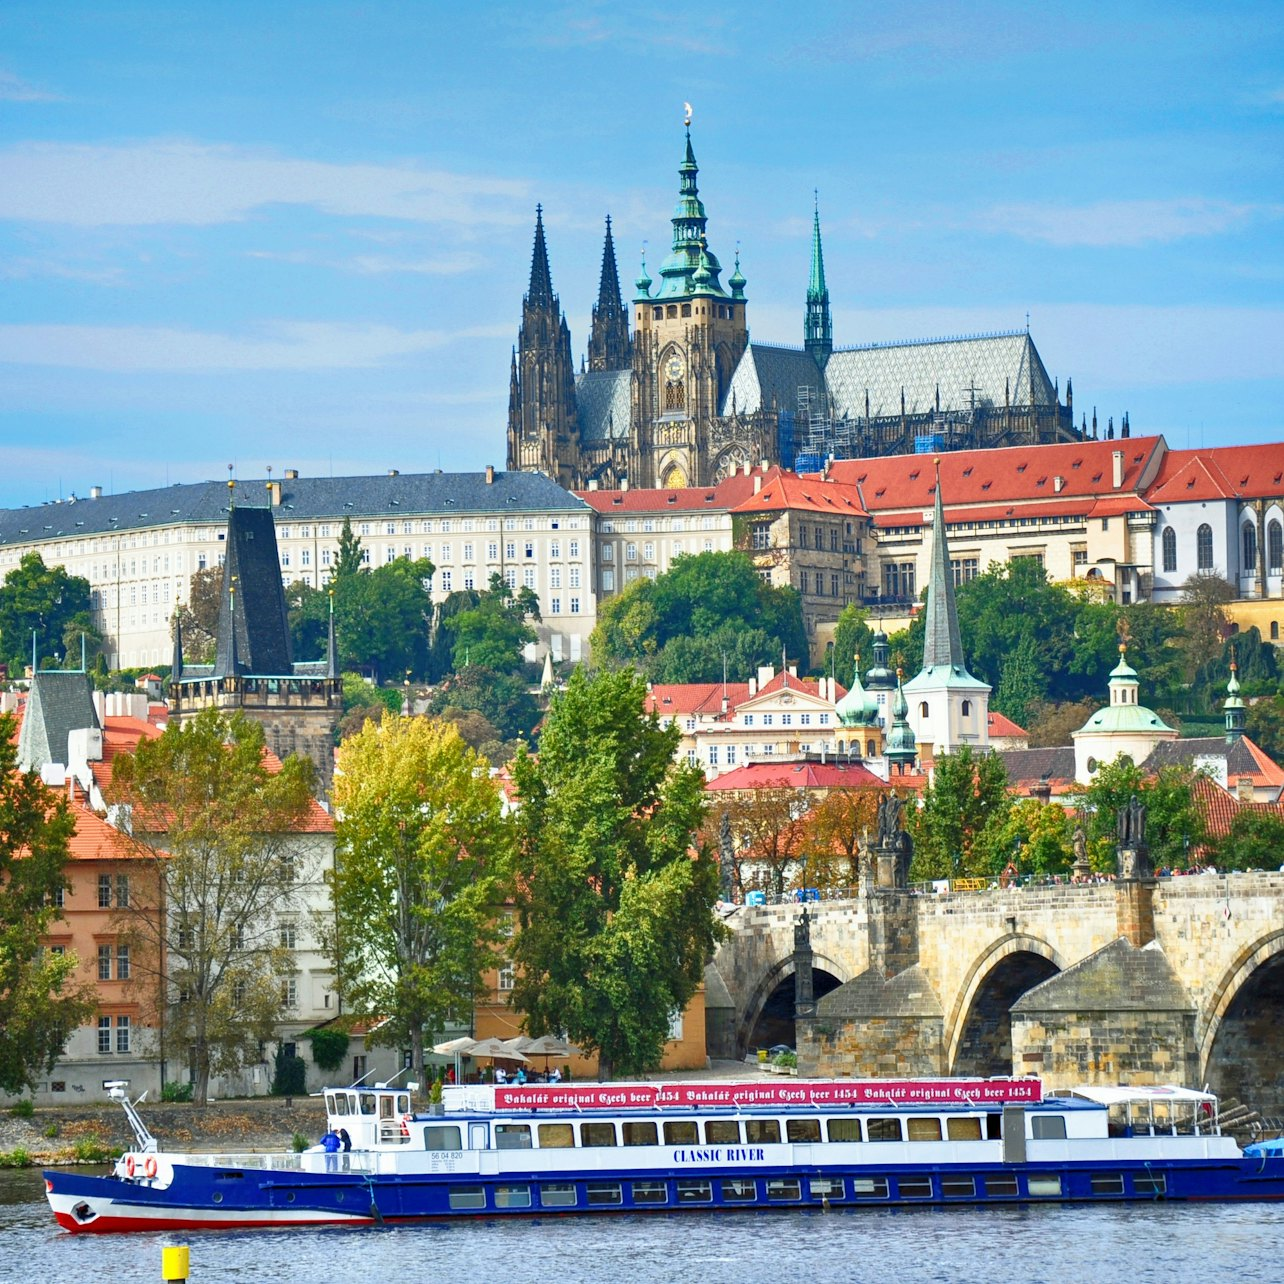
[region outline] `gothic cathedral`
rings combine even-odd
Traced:
[[[530,280],[510,372],[507,467],[544,473],[568,488],[705,486],[760,460],[805,470],[828,458],[1073,439],[1076,432],[1069,380],[1064,405],[1027,332],[834,350],[817,210],[814,221],[802,347],[793,348],[748,342],[745,288],[738,257],[724,286],[721,263],[708,246],[705,209],[697,191],[698,170],[688,127],[672,226],[672,245],[653,282],[643,261],[631,310],[623,302],[609,217],[586,362],[575,372],[569,329],[553,289],[541,208],[537,212]]]

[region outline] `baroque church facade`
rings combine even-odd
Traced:
[[[531,272],[510,372],[507,468],[543,472],[567,488],[707,486],[762,460],[802,471],[821,468],[825,459],[1073,440],[1077,438],[1070,381],[1063,402],[1027,332],[834,349],[818,210],[815,214],[801,348],[749,342],[746,285],[737,256],[729,277],[708,245],[706,212],[698,191],[698,168],[687,128],[670,249],[653,282],[643,261],[631,305],[624,303],[609,217],[586,360],[575,372],[569,328],[554,292],[541,209],[537,209]]]

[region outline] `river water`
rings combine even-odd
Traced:
[[[1024,1282],[1056,1284],[1198,1280],[1277,1281],[1284,1277],[1284,1205],[1157,1205],[1104,1207],[971,1208],[598,1216],[507,1223],[475,1222],[368,1230],[332,1229],[162,1235],[70,1236],[56,1227],[45,1201],[40,1173],[0,1171],[0,1280],[30,1284],[131,1283],[159,1281],[162,1245],[187,1242],[191,1250],[191,1284],[258,1281],[345,1284],[350,1281],[474,1284],[651,1284],[672,1281],[684,1284],[833,1284],[838,1281]]]

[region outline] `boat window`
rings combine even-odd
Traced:
[[[721,1190],[723,1202],[747,1202],[755,1200],[757,1196],[756,1183],[750,1179],[722,1179],[721,1184]]]
[[[586,1183],[586,1197],[589,1205],[618,1205],[622,1203],[622,1188],[620,1182],[600,1182],[592,1181]]]
[[[1037,1140],[1044,1139],[1065,1139],[1067,1135],[1065,1117],[1061,1115],[1036,1115],[1031,1115],[1032,1131],[1032,1138]]]
[[[1170,1103],[1155,1101],[1153,1105],[1153,1127],[1156,1134],[1167,1134],[1172,1132],[1172,1117]]]
[[[867,1120],[867,1138],[871,1142],[902,1141],[901,1119],[895,1117],[874,1117]]]
[[[842,1199],[845,1193],[842,1179],[834,1178],[811,1178],[809,1182],[809,1194],[812,1199]]]
[[[702,1179],[678,1179],[676,1183],[677,1203],[712,1203],[713,1194],[711,1181]]]
[[[947,1175],[943,1174],[941,1178],[941,1193],[944,1198],[971,1198],[975,1196],[975,1179],[971,1176]]]
[[[1195,1102],[1180,1102],[1172,1104],[1173,1126],[1176,1133],[1184,1135],[1195,1134],[1197,1121],[1196,1106]]]
[[[484,1186],[479,1185],[453,1186],[449,1188],[449,1205],[451,1209],[484,1209],[486,1205]]]
[[[427,1125],[424,1130],[424,1146],[427,1151],[458,1151],[462,1149],[461,1132],[459,1125]]]
[[[624,1146],[654,1145],[658,1144],[658,1135],[656,1123],[650,1121],[631,1121],[622,1123],[622,1138]]]
[[[393,1116],[393,1098],[389,1095],[382,1095],[378,1098],[379,1108],[379,1115],[381,1119],[391,1119]]]
[[[1061,1175],[1031,1175],[1028,1179],[1028,1192],[1031,1197],[1061,1196]]]
[[[565,1123],[539,1124],[538,1129],[538,1139],[540,1148],[573,1148],[575,1144],[573,1124]]]
[[[1017,1178],[1015,1174],[994,1174],[985,1176],[985,1185],[986,1193],[992,1197],[1017,1197],[1019,1193]]]
[[[986,1137],[990,1140],[1000,1140],[1002,1136],[1002,1116],[997,1112],[986,1115]]]
[[[580,1125],[581,1129],[581,1147],[611,1147],[617,1144],[616,1139],[615,1124],[611,1122],[585,1122]]]
[[[907,1120],[908,1140],[913,1141],[940,1141],[942,1136],[941,1121],[936,1117],[931,1117],[912,1116]]]
[[[786,1137],[789,1142],[798,1143],[821,1142],[820,1123],[819,1119],[788,1119],[786,1123]]]
[[[495,1143],[496,1149],[529,1149],[532,1145],[530,1125],[520,1124],[495,1124]]]
[[[738,1120],[709,1120],[704,1123],[706,1144],[737,1144],[741,1141],[740,1126]]]
[[[667,1121],[663,1126],[663,1133],[666,1144],[677,1145],[698,1144],[699,1139],[697,1122],[693,1120]]]
[[[862,1141],[860,1119],[855,1117],[832,1119],[827,1121],[827,1135],[829,1142],[858,1142]]]
[[[540,1186],[540,1199],[543,1207],[573,1207],[577,1204],[576,1189],[573,1183],[545,1183]]]
[[[780,1128],[778,1120],[749,1119],[745,1120],[745,1131],[746,1141],[750,1143],[778,1143],[780,1139]]]
[[[331,1093],[325,1093],[325,1102],[327,1113],[333,1115],[339,1113],[337,1108],[335,1095]],[[346,1102],[344,1112],[346,1114]]]
[[[632,1198],[634,1204],[663,1204],[668,1202],[667,1182],[662,1181],[644,1180],[632,1182]]]
[[[865,1198],[886,1199],[889,1195],[889,1185],[887,1177],[855,1177],[853,1181],[853,1193],[856,1198]]]
[[[766,1193],[769,1200],[783,1201],[801,1199],[801,1181],[796,1178],[777,1178],[766,1180]]]
[[[1152,1171],[1143,1173],[1134,1173],[1133,1178],[1133,1185],[1134,1193],[1139,1196],[1162,1196],[1166,1194],[1166,1173]]]
[[[1092,1173],[1090,1181],[1091,1193],[1095,1195],[1110,1196],[1121,1196],[1125,1192],[1122,1173]]]
[[[1108,1106],[1108,1135],[1112,1137],[1122,1137],[1131,1135],[1131,1130],[1129,1125],[1127,1107],[1125,1103],[1117,1102]]]
[[[932,1195],[932,1182],[930,1177],[907,1177],[898,1177],[898,1191],[901,1198],[906,1199],[930,1199]]]
[[[977,1117],[949,1117],[947,1121],[947,1134],[950,1141],[981,1140],[981,1120]]]
[[[364,1115],[374,1115],[376,1110],[376,1099],[374,1093],[363,1093],[359,1095],[360,1113]]]
[[[496,1208],[529,1208],[531,1204],[531,1197],[530,1186],[523,1184],[516,1185],[496,1185],[494,1192],[494,1203]]]

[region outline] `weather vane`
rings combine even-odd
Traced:
[[[684,114],[684,126],[689,127],[692,121],[693,109],[689,102],[683,102]]]

